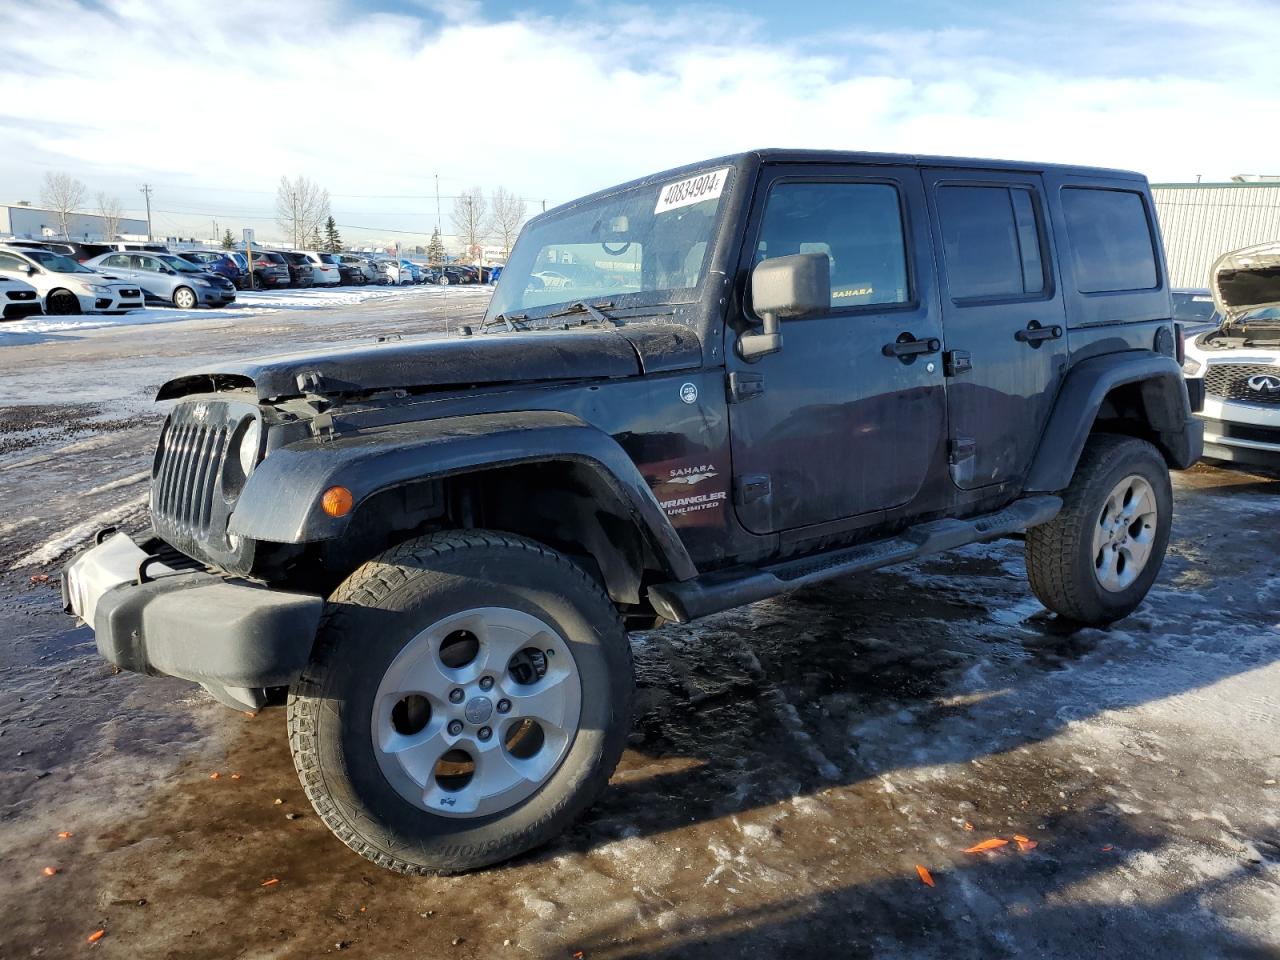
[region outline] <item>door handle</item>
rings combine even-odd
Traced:
[[[885,344],[882,349],[882,354],[887,357],[896,357],[906,363],[914,362],[915,356],[938,352],[941,348],[941,341],[936,338],[915,339],[911,333],[903,332],[894,343]]]
[[[1016,341],[1026,343],[1034,348],[1038,348],[1042,342],[1061,338],[1063,331],[1062,327],[1058,325],[1044,327],[1034,320],[1028,324],[1027,328],[1017,331],[1014,336]]]

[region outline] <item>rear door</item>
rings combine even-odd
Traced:
[[[1056,272],[1041,178],[1035,174],[933,168],[924,172],[940,266],[949,430],[948,455],[953,483],[965,490],[1018,482],[1030,465],[1067,358],[1063,298]]]
[[[782,321],[783,349],[752,362],[740,358],[732,341],[726,347],[736,510],[741,523],[753,533],[773,533],[874,514],[914,501],[937,459],[945,431],[945,402],[939,352],[941,332],[921,174],[913,167],[782,165],[766,166],[748,225],[740,276],[764,259],[800,253],[826,253],[831,260],[831,310],[825,315]],[[758,322],[749,315],[736,328]]]

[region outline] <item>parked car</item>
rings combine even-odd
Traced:
[[[436,281],[439,285],[467,284],[476,283],[476,278],[471,269],[462,265],[450,264],[439,268]]]
[[[134,539],[121,532],[72,559],[63,576],[65,607],[96,631],[97,650],[119,669],[193,679],[236,710],[260,710],[288,686],[289,747],[317,816],[355,853],[404,874],[475,869],[520,855],[567,828],[604,790],[628,740],[636,689],[628,631],[691,620],[818,583],[1024,531],[1029,589],[1068,626],[1106,627],[1138,609],[1161,570],[1174,514],[1171,473],[1198,460],[1202,436],[1182,376],[1154,204],[1142,174],[1073,166],[774,149],[721,158],[614,187],[535,217],[524,226],[480,327],[493,334],[326,346],[308,353],[215,363],[162,385],[156,398],[172,403],[155,457],[149,529]],[[528,284],[545,250],[582,250],[582,279],[572,290]],[[1089,635],[1101,647],[1126,642],[1124,630]],[[155,554],[195,561],[166,573]]]
[[[400,264],[403,272],[407,272],[409,276],[409,283],[418,284],[422,283],[422,272],[420,266],[406,259],[401,259]]]
[[[379,272],[379,282],[385,284],[398,285],[401,280],[402,269],[396,261],[387,259],[376,259],[375,265]]]
[[[345,285],[366,285],[369,281],[359,266],[345,262],[340,256],[335,255],[336,260],[341,279],[341,283]]]
[[[187,251],[177,254],[185,259],[209,272],[216,273],[227,278],[239,289],[243,284],[244,267],[228,252],[220,251]]]
[[[5,320],[15,320],[35,315],[39,315],[43,312],[39,293],[35,287],[26,281],[0,272],[0,316]]]
[[[271,289],[288,288],[291,284],[290,264],[283,255],[277,252],[260,250],[255,247],[252,251],[252,268],[250,275],[255,289]]]
[[[373,260],[367,257],[351,254],[335,254],[340,264],[359,270],[364,279],[364,283],[379,283],[379,272]]]
[[[288,266],[290,277],[290,286],[294,288],[308,288],[317,284],[311,261],[305,254],[299,251],[277,251],[278,255],[282,257]]]
[[[1184,334],[1194,334],[1218,327],[1222,320],[1214,304],[1211,291],[1206,288],[1200,289],[1175,289],[1171,291],[1174,321],[1180,324]]]
[[[235,289],[228,279],[210,273],[174,254],[162,253],[133,252],[108,254],[90,260],[87,266],[139,286],[147,299],[170,304],[179,309],[192,309],[200,306],[221,307],[235,300]]]
[[[314,251],[301,251],[311,265],[316,286],[338,286],[342,281],[335,255],[326,252]]]
[[[151,252],[156,253],[169,252],[166,244],[157,242],[145,241],[106,241],[105,245],[116,251],[127,252]]]
[[[89,260],[106,253],[110,252],[114,249],[106,243],[98,243],[70,241],[49,243],[47,247],[55,252],[60,253],[84,264]]]
[[[1184,370],[1192,393],[1202,397],[1206,457],[1280,472],[1280,243],[1270,243],[1231,252],[1218,259],[1210,270],[1212,304],[1220,322],[1208,330],[1190,334],[1186,339]]]
[[[87,313],[123,313],[143,307],[143,295],[138,285],[112,279],[70,258],[41,247],[0,247],[0,274],[25,282],[37,290],[45,313],[56,315]]]

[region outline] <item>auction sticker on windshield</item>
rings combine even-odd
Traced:
[[[656,214],[692,205],[710,199],[718,199],[721,195],[731,167],[708,172],[664,186],[661,190],[654,212]]]

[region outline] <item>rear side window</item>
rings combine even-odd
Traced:
[[[1095,188],[1065,187],[1062,191],[1062,201],[1078,290],[1083,293],[1152,289],[1159,285],[1153,238],[1142,195],[1138,192]]]
[[[950,295],[953,300],[1010,299],[1040,296],[1046,288],[1043,245],[1036,201],[1029,188],[1000,186],[944,185],[938,189],[937,200]]]
[[[782,182],[772,189],[766,206],[757,247],[757,261],[800,253],[825,253],[830,259],[832,311],[854,307],[906,303],[910,300],[904,229],[897,187],[882,183],[842,183]]]

